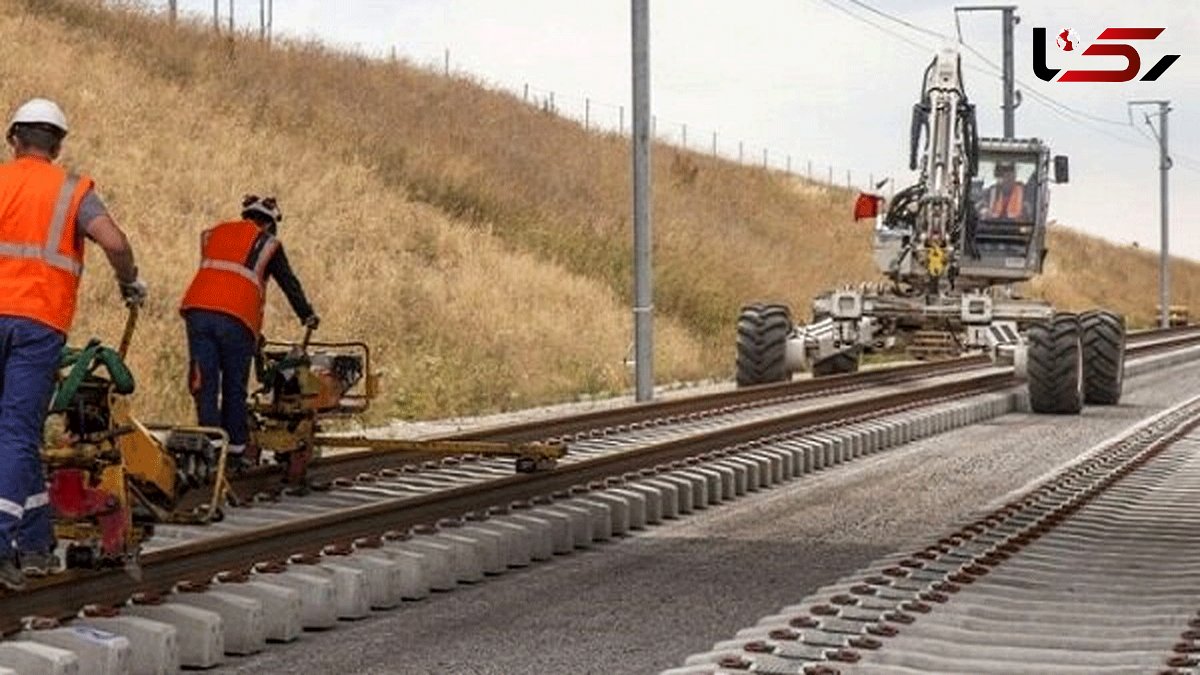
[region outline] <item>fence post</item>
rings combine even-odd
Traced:
[[[738,149],[739,147],[738,155],[738,159],[739,163],[744,163],[744,145],[743,141],[739,141]]]
[[[718,134],[715,130],[712,134],[712,156],[716,157],[718,153]]]
[[[807,179],[811,182],[813,179],[813,164],[811,160],[807,160]]]
[[[651,138],[657,138],[657,116],[652,114],[651,119]]]
[[[764,147],[763,152],[763,168],[766,169],[768,168],[768,149]]]
[[[585,98],[585,131],[590,129],[590,98]]]
[[[444,75],[449,76],[450,72],[450,50],[447,46],[444,51]]]
[[[624,131],[624,124],[625,110],[623,105],[619,107],[619,134],[623,135]]]
[[[828,185],[833,186],[834,184],[834,170],[831,164],[828,173]]]
[[[788,154],[786,162],[786,170],[789,177],[792,175],[792,156]]]
[[[552,90],[549,94],[549,112],[556,113],[555,96],[554,92]]]
[[[523,102],[528,103],[529,95],[529,87],[528,83],[525,83],[523,89]]]
[[[848,189],[852,187],[851,173],[851,169],[847,169],[847,180],[846,185]]]
[[[682,129],[682,148],[687,149],[688,142],[687,135],[687,125],[688,124],[684,123],[681,125]]]

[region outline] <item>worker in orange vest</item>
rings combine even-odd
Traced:
[[[247,389],[251,366],[261,332],[268,279],[278,282],[294,311],[305,327],[316,329],[319,321],[289,263],[275,231],[283,216],[275,199],[250,195],[243,199],[241,220],[221,223],[201,234],[201,265],[182,301],[181,310],[186,325],[190,358],[189,386],[201,425],[223,428],[229,436],[231,464],[236,471],[258,463],[257,448],[247,452],[249,437],[247,401]]]
[[[1027,220],[1031,218],[1031,207],[1025,198],[1025,185],[1016,179],[1015,165],[1010,162],[999,162],[995,165],[994,174],[996,182],[985,191],[980,206],[980,217],[995,220]]]
[[[89,177],[69,173],[55,164],[68,130],[65,114],[55,102],[38,98],[24,103],[13,114],[6,137],[15,159],[0,166],[0,586],[21,589],[27,576],[39,576],[59,569],[43,464],[40,455],[44,425],[64,342],[73,320],[84,259],[84,238],[93,240],[105,252],[127,305],[140,306],[146,298],[146,286],[139,278],[132,250],[125,235],[113,220]]]

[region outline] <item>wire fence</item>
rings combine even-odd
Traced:
[[[651,136],[657,143],[787,175],[830,186],[874,192],[884,189],[894,193],[894,183],[890,177],[803,157],[713,129],[652,115]],[[516,86],[484,81],[467,69],[456,67],[450,48],[426,44],[418,46],[425,56],[418,56],[394,46],[381,49],[357,44],[341,44],[334,47],[363,58],[399,61],[450,77],[460,77],[497,91],[506,91],[532,107],[576,122],[589,131],[629,136],[632,125],[631,112],[628,106],[586,96],[572,95],[526,83]],[[237,32],[270,40],[275,12],[274,1],[268,0],[215,0],[211,6],[211,19],[215,30]],[[173,15],[179,0],[136,0],[141,4]],[[194,12],[198,4],[193,0],[187,3]],[[417,45],[405,45],[411,50]]]
[[[652,138],[658,143],[738,163],[745,166],[784,173],[789,176],[836,187],[874,192],[883,189],[894,192],[892,177],[817,161],[764,145],[749,142],[732,134],[723,134],[714,129],[653,115],[650,124]],[[628,137],[631,133],[632,121],[629,107],[591,97],[565,94],[526,83],[516,86],[488,82],[482,84],[493,90],[510,93],[529,106],[576,122],[589,131],[615,134]],[[410,57],[398,56],[395,50],[390,51],[390,58],[405,58],[409,64],[450,77],[463,77],[480,84],[479,79],[468,71],[455,68],[449,49],[445,49],[438,59],[414,60]],[[369,58],[371,53],[361,52]]]

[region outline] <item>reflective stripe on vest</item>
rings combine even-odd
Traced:
[[[83,273],[83,264],[59,252],[59,248],[66,225],[67,218],[71,208],[72,199],[80,180],[77,175],[68,175],[57,197],[54,208],[46,241],[41,248],[31,245],[0,242],[0,256],[14,258],[40,260],[51,266],[70,273],[79,278]]]
[[[275,237],[265,234],[266,240],[255,260],[252,268],[245,263],[238,263],[228,260],[205,258],[201,259],[200,268],[205,269],[215,269],[235,273],[252,282],[262,295],[265,291],[266,268],[271,258],[279,247],[279,241]],[[207,242],[207,231],[202,238],[202,248]]]

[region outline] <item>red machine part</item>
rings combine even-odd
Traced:
[[[101,551],[103,555],[115,557],[122,555],[125,551],[128,517],[117,498],[106,491],[88,486],[89,476],[87,471],[71,468],[62,468],[52,471],[50,478],[49,499],[57,517],[69,520],[95,519],[101,533]]]

